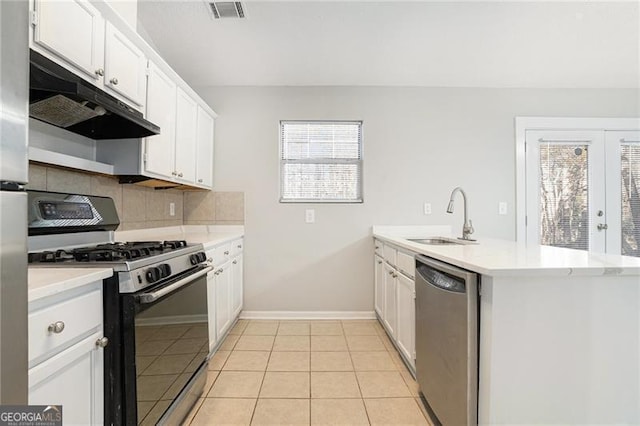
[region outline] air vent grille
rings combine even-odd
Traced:
[[[228,18],[245,18],[244,8],[241,2],[227,2],[223,1],[221,2],[210,2],[209,5],[215,19]]]

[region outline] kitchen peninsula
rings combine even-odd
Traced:
[[[384,251],[388,246],[407,254],[419,254],[478,273],[480,277],[479,318],[478,424],[548,423],[640,423],[640,370],[638,364],[640,328],[640,259],[543,246],[525,247],[514,242],[481,238],[474,244],[428,245],[412,242],[408,238],[443,235],[441,228],[373,227],[376,245]]]

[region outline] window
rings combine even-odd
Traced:
[[[362,122],[356,121],[280,121],[281,191],[280,202],[338,202],[357,203],[362,202]]]

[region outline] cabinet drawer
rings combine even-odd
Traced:
[[[216,247],[213,258],[215,266],[218,266],[223,264],[229,260],[231,256],[231,243],[227,243]]]
[[[28,317],[29,363],[46,354],[52,354],[58,352],[83,336],[101,327],[103,314],[102,305],[102,294],[101,289],[95,289],[87,293],[76,295],[68,299],[63,299],[30,312]],[[49,331],[49,327],[57,324],[64,324],[64,328],[59,332]]]
[[[415,261],[414,256],[398,251],[397,254],[397,268],[412,278],[415,278]]]
[[[382,256],[383,256],[383,244],[380,240],[374,239],[374,248],[375,254]]]
[[[242,253],[244,245],[243,243],[243,239],[239,239],[234,241],[231,243],[231,256],[234,256],[240,253]]]
[[[390,264],[394,266],[395,266],[397,261],[396,258],[397,254],[397,250],[393,247],[387,244],[383,244],[383,256],[385,260],[386,261]]]

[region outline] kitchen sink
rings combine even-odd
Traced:
[[[459,245],[474,244],[476,241],[464,241],[451,238],[441,237],[431,237],[427,238],[417,238],[413,239],[409,238],[408,241],[414,242],[419,244],[432,245]]]

